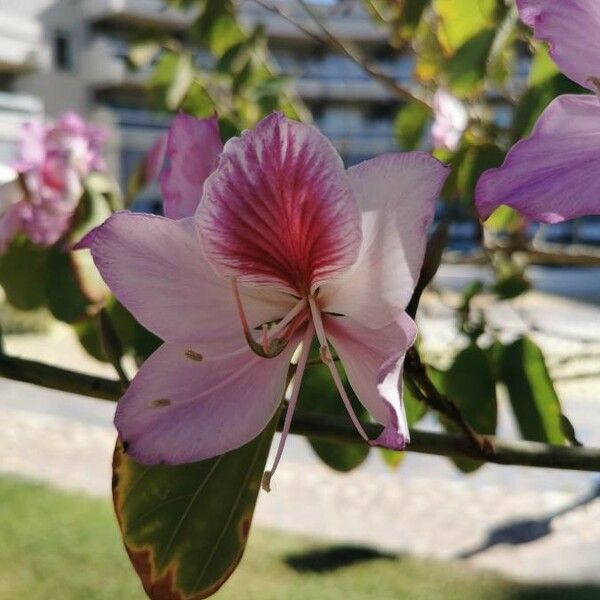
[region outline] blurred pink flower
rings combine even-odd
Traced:
[[[163,211],[165,216],[176,219],[193,215],[200,201],[203,183],[216,166],[217,160],[223,148],[216,117],[198,119],[184,113],[178,113],[173,120],[169,132],[158,137],[145,156],[142,165],[142,186],[146,185],[160,177],[160,185],[163,198]]]
[[[460,101],[446,90],[438,89],[435,94],[433,100],[434,122],[432,126],[431,133],[432,141],[435,148],[442,148],[452,151],[456,150],[460,142],[462,136],[468,124],[468,114],[466,109]]]
[[[435,201],[447,174],[447,167],[423,152],[387,154],[345,170],[336,149],[314,128],[273,113],[240,137],[228,140],[215,165],[206,148],[217,148],[216,127],[180,114],[171,131],[171,163],[167,188],[174,198],[191,200],[178,205],[190,214],[202,189],[202,199],[194,215],[179,220],[126,212],[117,213],[82,241],[79,247],[89,247],[100,273],[120,301],[145,326],[166,342],[143,364],[118,406],[115,422],[130,454],[140,462],[177,464],[210,458],[241,446],[261,432],[281,402],[291,358],[302,343],[283,433],[273,470],[278,463],[289,428],[313,336],[319,340],[322,359],[328,367],[345,406],[363,438],[367,437],[355,416],[331,355],[333,346],[359,399],[385,428],[373,443],[400,450],[409,440],[402,401],[401,374],[404,354],[414,341],[417,328],[404,310],[410,299],[422,265],[428,225],[432,220]]]
[[[557,98],[547,107],[538,120],[530,136],[518,142],[507,154],[504,164],[499,168],[489,170],[482,175],[476,188],[476,206],[482,220],[486,220],[498,206],[505,204],[514,208],[532,220],[548,223],[555,223],[582,216],[600,214],[600,104],[598,95],[564,95]],[[564,74],[581,85],[597,93],[600,89],[600,1],[592,0],[516,0],[522,21],[533,28],[536,37],[550,43],[550,55]]]
[[[88,125],[75,113],[67,112],[53,124],[31,123],[24,124],[20,133],[19,158],[9,166],[3,166],[4,176],[0,183],[0,252],[4,252],[16,234],[22,232],[35,244],[46,246],[54,244],[67,231],[83,190],[82,180],[91,172],[105,170],[105,164],[101,154],[106,135],[103,128]]]

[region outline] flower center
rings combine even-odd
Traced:
[[[316,333],[320,346],[320,358],[330,371],[335,385],[354,426],[365,441],[371,443],[353,408],[334,360],[333,360],[325,329],[321,312],[316,299],[317,293],[304,295],[294,306],[277,324],[270,328],[267,324],[263,324],[260,342],[256,340],[247,320],[237,280],[232,278],[232,286],[244,335],[250,348],[258,355],[264,358],[274,358],[284,350],[299,326],[306,322],[308,316],[306,310],[307,304],[310,312],[309,321],[303,336],[301,350],[294,376],[286,414],[276,455],[270,470],[265,471],[262,482],[263,489],[270,492],[270,483],[281,458],[298,398],[303,374],[306,367],[313,337]]]
[[[238,284],[236,278],[231,279],[235,299],[244,335],[247,342],[252,351],[264,358],[273,358],[278,355],[285,349],[298,325],[304,320],[303,312],[306,306],[306,299],[301,298],[287,314],[275,325],[270,329],[266,323],[261,326],[262,330],[262,334],[260,342],[256,340],[247,320]]]

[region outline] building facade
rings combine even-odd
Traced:
[[[1,0],[0,8],[0,124],[11,121],[12,127],[0,127],[5,138],[0,140],[0,161],[10,152],[10,138],[14,135],[18,122],[29,118],[54,117],[69,108],[109,125],[111,132],[109,159],[111,170],[123,184],[157,136],[168,127],[169,117],[145,109],[143,86],[147,72],[130,70],[127,61],[130,38],[148,27],[158,27],[175,33],[184,31],[192,15],[165,9],[162,0],[27,0],[27,13],[22,9],[23,1]],[[271,51],[282,71],[295,79],[297,91],[314,115],[317,126],[329,137],[349,165],[395,148],[392,123],[396,102],[386,89],[366,76],[353,62],[308,39],[288,22],[251,2],[245,2],[240,17],[250,27],[259,22],[265,25]],[[327,7],[330,27],[340,38],[358,43],[370,58],[401,79],[409,79],[411,67],[406,58],[390,55],[385,32],[376,28],[358,2],[338,10]],[[294,17],[310,27],[310,23],[296,7]],[[284,10],[294,12],[294,3],[281,1]]]

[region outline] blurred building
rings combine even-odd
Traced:
[[[109,160],[111,168],[124,183],[156,136],[167,127],[169,118],[148,110],[142,85],[148,72],[131,70],[127,61],[130,40],[146,28],[153,27],[183,33],[192,15],[165,9],[162,0],[0,0],[0,136],[0,159],[6,156],[16,127],[3,127],[5,121],[15,124],[27,117],[42,115],[42,108],[47,117],[54,117],[70,107],[90,117],[109,123],[112,131]],[[294,77],[297,91],[311,109],[320,128],[334,142],[348,165],[395,148],[392,129],[394,100],[388,91],[368,77],[354,63],[310,40],[286,21],[251,2],[245,2],[241,18],[249,27],[259,22],[265,25],[271,49],[282,71]],[[410,78],[411,66],[407,59],[391,55],[385,32],[377,28],[358,3],[318,7],[338,37],[358,43],[373,61],[379,63],[401,80]],[[295,3],[282,1],[279,5],[308,27],[312,26]]]

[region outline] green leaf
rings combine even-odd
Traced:
[[[397,17],[395,34],[392,39],[397,42],[401,40],[408,40],[414,35],[425,10],[430,4],[430,0],[404,0],[400,5],[400,12]]]
[[[565,443],[565,437],[561,427],[561,413],[560,402],[547,368],[541,349],[533,340],[525,336],[503,347],[500,357],[499,372],[508,392],[510,403],[521,433],[524,439],[561,445]]]
[[[36,246],[30,242],[23,236],[19,236],[10,245],[6,253],[0,257],[0,284],[4,290],[8,303],[19,310],[32,310],[46,305],[46,293],[44,284],[46,267],[49,251],[48,249]]]
[[[347,420],[348,424],[353,426],[328,369],[324,364],[315,364],[306,369],[302,381],[298,405],[298,410],[336,416]],[[322,461],[335,470],[342,472],[347,472],[357,467],[364,462],[369,452],[369,446],[364,443],[344,444],[323,441],[318,439],[308,437],[309,444]],[[359,401],[343,375],[342,379],[355,411],[359,419],[368,418],[368,413]],[[310,352],[313,357],[318,356],[318,349],[314,352]]]
[[[468,147],[458,166],[456,182],[461,195],[462,200],[472,207],[474,200],[476,184],[483,172],[489,169],[497,167],[501,164],[504,158],[504,152],[499,148],[492,144],[485,144]]]
[[[502,232],[509,232],[513,233],[518,231],[523,226],[524,220],[523,216],[518,212],[509,206],[503,205],[498,207],[485,222],[485,228],[497,233]]]
[[[109,293],[108,289],[95,266],[89,250],[68,251],[56,245],[48,250],[48,256],[44,278],[45,292],[49,309],[57,319],[71,323],[96,312]],[[82,197],[76,211],[72,228],[64,245],[69,246],[78,241],[93,228],[101,224],[111,213],[104,193],[107,182],[102,179],[89,178],[86,182],[85,192]]]
[[[113,463],[113,501],[126,549],[149,597],[153,600],[195,600],[208,597],[217,591],[235,570],[244,552],[265,465],[278,418],[277,414],[264,431],[245,446],[215,458],[196,463],[177,466],[142,466],[123,453],[122,445],[118,442],[115,451]]]
[[[410,387],[405,380],[403,388],[403,399],[406,416],[409,427],[413,427],[417,423],[425,416],[428,410],[427,405],[415,397],[412,393]],[[390,468],[395,469],[400,465],[406,453],[391,450],[384,448],[380,448],[379,451],[384,461]]]
[[[479,34],[484,30],[494,26],[497,22],[499,5],[498,0],[434,0],[434,8],[439,17],[438,36],[445,48],[451,52],[458,50],[468,40]]]
[[[475,343],[471,344],[457,354],[450,368],[444,375],[444,384],[445,392],[460,410],[466,420],[478,433],[487,434],[495,434],[497,425],[497,404],[495,378],[488,354]],[[460,470],[467,473],[474,471],[484,463],[469,459],[451,459]],[[457,432],[457,427],[452,423],[443,419],[444,426],[450,431]]]
[[[492,290],[500,299],[505,300],[516,298],[531,289],[531,284],[527,279],[523,273],[514,273],[506,277],[500,279],[493,284]]]
[[[403,388],[403,399],[406,416],[409,427],[412,427],[420,421],[425,416],[428,411],[428,408],[426,404],[414,396],[409,386],[405,381]]]
[[[459,97],[466,97],[482,91],[485,86],[485,78],[488,62],[488,58],[495,39],[495,29],[488,29],[477,34],[465,42],[448,62],[446,68],[450,90]]]
[[[541,78],[541,83],[530,88],[521,98],[515,110],[513,120],[513,143],[529,134],[543,111],[553,99],[554,100],[557,96],[565,94],[589,92],[560,73],[555,75],[545,78]]]
[[[389,448],[379,448],[379,453],[383,460],[390,469],[394,470],[398,468],[402,462],[405,456],[405,453],[388,449]]]
[[[104,308],[117,334],[123,350],[126,355],[131,355],[139,362],[144,360],[160,346],[162,341],[137,322],[134,317],[111,295],[105,303]],[[98,314],[92,317],[78,322],[74,324],[80,343],[89,354],[100,361],[109,362],[102,345],[101,334],[101,328]]]
[[[160,43],[156,40],[144,40],[139,42],[132,44],[129,51],[128,59],[132,66],[139,69],[144,67],[151,63],[151,62],[156,56],[160,50]]]
[[[175,110],[179,108],[183,101],[194,79],[194,69],[191,57],[187,54],[179,54],[172,74],[172,78],[166,94],[166,107],[171,110]]]
[[[45,280],[45,291],[49,308],[55,318],[71,324],[89,314],[94,303],[83,291],[82,283],[78,278],[78,270],[74,252],[63,252],[55,248],[50,248],[44,276]],[[102,298],[98,298],[98,303],[102,302]]]
[[[401,108],[396,115],[394,122],[394,134],[400,146],[405,150],[412,150],[419,147],[422,140],[431,116],[430,112],[426,108],[419,104],[415,103],[410,103]]]
[[[530,69],[528,81],[528,87],[534,87],[540,85],[560,73],[556,65],[549,55],[546,44],[534,43],[535,52],[533,58]]]
[[[204,9],[192,25],[191,32],[195,38],[205,44],[216,57],[220,57],[230,48],[236,44],[243,41],[247,38],[236,20],[234,7],[231,0],[205,0]]]

